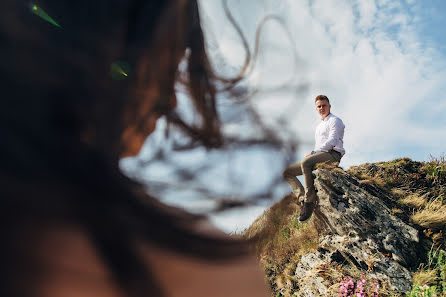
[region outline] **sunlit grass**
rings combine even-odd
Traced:
[[[421,226],[427,228],[431,228],[440,229],[446,227],[446,206],[443,206],[439,208],[426,208],[418,212],[411,216],[412,221],[417,224]]]
[[[422,286],[435,284],[435,283],[438,279],[438,271],[434,269],[428,269],[426,270],[421,270],[414,273],[413,278],[413,283]]]
[[[409,207],[417,209],[421,208],[426,205],[427,201],[427,196],[426,194],[422,195],[416,194],[418,193],[414,193],[406,196],[398,201],[399,203]]]

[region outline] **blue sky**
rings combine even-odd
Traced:
[[[253,50],[255,33],[263,18],[271,13],[282,19],[282,25],[274,21],[268,22],[263,28],[258,61],[243,84],[254,88],[269,89],[279,86],[288,86],[277,92],[261,92],[250,100],[252,104],[272,130],[280,126],[280,137],[298,140],[299,146],[295,156],[295,162],[312,149],[314,128],[319,120],[313,105],[314,97],[319,94],[326,94],[332,102],[332,112],[342,118],[346,126],[344,142],[347,153],[341,162],[343,168],[368,162],[384,161],[406,156],[419,161],[428,160],[430,155],[439,156],[446,152],[446,1],[436,0],[271,0],[228,0],[230,9]],[[211,156],[203,152],[196,152],[176,160],[188,160],[198,163],[212,160],[216,167],[202,178],[201,186],[210,184],[228,196],[245,195],[281,172],[281,168],[271,169],[262,161],[275,156],[257,150],[224,156]],[[224,76],[235,76],[244,61],[245,53],[239,37],[224,14],[221,0],[201,0],[201,10],[209,52],[217,72]],[[268,206],[262,205],[211,216],[214,223],[228,232],[242,230]],[[142,180],[173,181],[170,166],[161,163],[136,173]],[[206,203],[188,198],[176,189],[163,195],[165,201],[192,209]],[[143,160],[158,145],[165,124],[160,124],[157,132],[148,141],[140,156]],[[225,128],[228,133],[238,133],[249,129],[233,124]],[[289,191],[286,185],[281,185],[272,198],[276,200]],[[187,109],[187,98],[179,97],[180,105]],[[239,186],[235,186],[228,176],[238,176]],[[132,168],[136,159],[123,162],[127,168]],[[222,174],[222,168],[230,174]],[[246,168],[252,173],[246,174]]]
[[[424,39],[427,43],[432,42],[434,47],[435,47],[441,52],[443,56],[446,56],[446,36],[445,32],[446,24],[446,1],[440,0],[428,0],[426,1],[419,1],[419,5],[417,13],[420,19],[420,31]]]

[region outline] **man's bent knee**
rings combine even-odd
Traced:
[[[312,161],[310,158],[306,158],[302,163],[302,171],[311,171],[315,165],[316,164],[313,159]]]

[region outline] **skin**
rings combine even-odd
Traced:
[[[316,110],[319,114],[320,115],[322,120],[324,120],[330,113],[331,106],[327,100],[317,100],[315,104],[316,108]]]
[[[35,240],[33,247],[38,254],[44,271],[32,277],[39,285],[32,291],[32,296],[39,297],[129,297],[115,283],[112,275],[83,231],[76,226],[51,226],[47,230],[39,234],[39,238]],[[235,259],[231,261],[223,261],[209,262],[168,251],[149,244],[141,243],[140,248],[143,259],[151,268],[157,283],[161,286],[167,297],[225,297],[229,296],[238,297],[270,297],[270,292],[262,271],[256,258],[252,256]],[[208,226],[198,226],[197,230],[206,234],[217,236],[228,236]]]
[[[316,110],[321,117],[322,121],[323,120],[330,114],[331,104],[326,100],[317,100],[315,103]],[[304,156],[307,157],[311,155],[311,153],[310,153],[306,155]]]
[[[147,134],[138,132],[137,130],[130,126],[124,132],[122,136],[122,140],[125,145],[125,150],[121,153],[120,157],[123,158],[128,157],[132,157],[137,155],[141,149],[146,139],[156,128],[156,124],[161,115],[157,114],[150,114],[147,120],[148,125],[147,126]]]
[[[150,111],[146,117],[146,131],[142,132],[138,130],[131,126],[127,127],[122,136],[121,135],[121,140],[125,147],[125,150],[120,154],[120,158],[131,157],[136,156],[140,151],[147,137],[155,131],[158,120],[165,114],[162,114],[153,112],[154,107],[158,96],[156,95],[148,96],[145,101],[146,101],[147,107]],[[175,94],[173,94],[169,104],[170,111],[175,109],[177,105],[177,99]]]

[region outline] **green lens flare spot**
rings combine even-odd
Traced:
[[[127,62],[121,61],[115,61],[115,62],[111,64],[111,68],[110,71],[112,79],[117,80],[123,80],[127,78],[130,74],[130,66]]]
[[[61,28],[61,26],[52,18],[42,9],[36,5],[35,4],[31,4],[31,12],[46,21],[55,26],[59,28]]]

